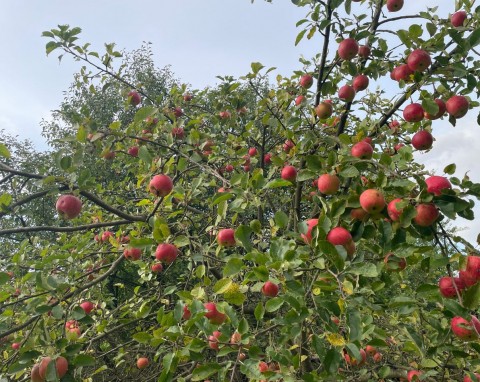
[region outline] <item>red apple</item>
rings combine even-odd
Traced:
[[[402,202],[402,198],[397,198],[388,203],[387,212],[389,216],[392,221],[398,221],[403,210],[402,208],[397,208],[397,203]]]
[[[79,323],[75,320],[70,320],[65,323],[65,326],[67,338],[74,340],[81,336],[81,331],[79,327]]]
[[[133,90],[128,93],[128,99],[130,104],[134,106],[137,106],[141,101],[141,97],[139,93],[134,90]]]
[[[422,372],[417,370],[409,370],[407,374],[407,378],[408,382],[419,381],[419,378],[422,374]]]
[[[459,279],[467,286],[465,287],[469,287],[477,283],[478,279],[477,279],[476,275],[466,270],[460,270],[459,273]]]
[[[474,382],[474,381],[472,381],[471,377],[469,375],[465,375],[463,381],[464,382]],[[478,373],[473,374],[475,375],[476,381],[475,381],[476,382],[480,381],[480,374]]]
[[[230,172],[231,172],[235,169],[234,168],[232,164],[229,164],[225,166],[225,171]]]
[[[219,343],[218,339],[220,338],[221,334],[221,332],[219,331],[214,331],[208,338],[208,344],[211,349],[219,351]]]
[[[313,77],[310,75],[306,74],[301,76],[299,84],[300,84],[300,86],[306,89],[308,89],[312,86],[313,82]]]
[[[173,127],[171,133],[173,138],[178,139],[183,139],[184,137],[184,129],[181,127]]]
[[[371,52],[371,50],[369,46],[363,45],[359,47],[358,52],[358,56],[362,58],[362,59],[366,59],[370,56]]]
[[[151,265],[151,271],[154,273],[159,273],[163,271],[163,265],[160,263],[155,263]]]
[[[451,323],[451,329],[454,335],[459,338],[463,340],[468,341],[478,338],[478,336],[471,322],[459,316],[457,316],[452,318]]]
[[[389,128],[390,128],[393,134],[395,134],[399,132],[400,128],[400,123],[396,120],[392,120],[389,124]]]
[[[45,382],[45,379],[40,376],[40,366],[39,364],[35,364],[32,368],[31,373],[31,382]]]
[[[267,372],[269,369],[268,364],[266,362],[262,361],[260,361],[258,367],[259,367],[259,371],[262,373]]]
[[[371,356],[373,356],[376,352],[377,354],[377,351],[375,347],[371,345],[367,345],[365,348],[366,353]]]
[[[318,118],[322,120],[328,118],[332,115],[333,111],[333,107],[331,103],[324,101],[319,103],[319,105],[315,107],[315,112]]]
[[[402,8],[404,4],[404,0],[387,0],[387,3],[386,3],[388,11],[392,12],[396,12],[402,9]]]
[[[425,180],[427,187],[427,192],[431,193],[437,196],[441,195],[443,189],[450,189],[453,187],[452,186],[448,179],[444,177],[440,176],[431,176]]]
[[[164,174],[154,175],[149,184],[149,188],[151,193],[158,197],[164,197],[169,194],[173,189],[173,183],[170,177]]]
[[[270,153],[268,153],[264,155],[264,164],[267,165],[271,164],[271,160],[272,154]]]
[[[417,215],[414,219],[414,221],[417,225],[425,227],[432,225],[436,221],[439,216],[439,213],[435,205],[431,203],[421,203],[416,206]]]
[[[230,344],[234,345],[236,344],[240,344],[242,336],[241,335],[239,332],[235,332],[231,335],[230,340]]]
[[[438,108],[438,112],[434,115],[430,114],[425,111],[424,116],[427,119],[431,120],[435,120],[441,117],[445,114],[446,110],[446,105],[444,101],[440,99],[435,99],[435,103],[437,104]]]
[[[224,314],[218,311],[215,303],[211,302],[208,302],[204,304],[204,306],[207,311],[205,314],[205,318],[209,319],[210,323],[220,325],[218,324],[222,324],[226,320],[227,316]]]
[[[219,115],[220,119],[227,120],[225,119],[230,119],[231,117],[231,115],[230,111],[226,110],[228,111],[223,111],[219,112]]]
[[[236,245],[235,236],[234,238],[235,233],[234,229],[228,228],[226,229],[221,229],[218,233],[217,237],[217,241],[220,246],[227,247],[232,247]]]
[[[469,272],[475,276],[478,281],[480,278],[480,257],[478,256],[467,256],[466,269]]]
[[[129,148],[127,152],[130,156],[134,157],[138,157],[139,147],[137,146],[133,146]]]
[[[77,197],[69,194],[64,194],[66,195],[61,195],[58,199],[56,203],[56,209],[61,217],[68,220],[77,217],[80,213],[82,208],[82,204],[81,200]]]
[[[399,257],[392,253],[388,253],[384,258],[385,269],[388,271],[401,271],[405,269],[407,264],[406,259],[404,258]]]
[[[465,21],[467,18],[467,14],[465,11],[461,10],[456,12],[451,15],[450,19],[452,26],[456,28],[461,27],[463,26]]]
[[[352,146],[351,151],[351,155],[357,158],[362,159],[371,159],[373,155],[373,147],[368,143],[364,141],[361,141]]]
[[[410,53],[407,59],[407,64],[411,70],[416,71],[422,72],[426,70],[431,64],[431,58],[429,54],[425,51],[421,49],[416,49]]]
[[[110,240],[109,239],[110,237],[114,238],[114,234],[110,231],[104,231],[101,236],[101,240],[102,242],[106,242]]]
[[[262,294],[268,297],[276,297],[278,294],[279,290],[279,286],[276,284],[270,281],[267,281],[263,286],[261,289]]]
[[[17,342],[15,342],[11,344],[11,348],[14,350],[16,350],[20,349],[21,344]]]
[[[460,292],[466,288],[466,284],[461,278],[445,276],[445,277],[440,278],[439,283],[438,282],[440,292],[444,297],[449,298],[453,298],[457,296],[455,285],[459,292]]]
[[[291,149],[295,147],[295,144],[290,140],[286,140],[284,144],[283,145],[283,150],[284,152],[289,153]]]
[[[366,212],[371,213],[377,213],[383,210],[385,206],[385,200],[383,194],[379,191],[375,189],[368,189],[363,192],[360,196],[360,205]]]
[[[142,252],[140,248],[133,248],[129,247],[131,248],[125,248],[123,253],[125,258],[129,260],[135,261],[140,259],[141,257]]]
[[[343,85],[345,86],[340,87],[338,91],[338,97],[342,100],[349,102],[353,101],[354,98],[356,93],[353,87],[354,86],[347,85]]]
[[[287,180],[291,182],[295,182],[297,175],[297,171],[295,167],[293,166],[288,165],[283,168],[281,172],[281,178],[285,180]]]
[[[456,118],[460,118],[464,116],[465,116],[468,111],[469,106],[469,102],[467,98],[463,96],[459,95],[455,95],[448,99],[446,103],[446,109],[449,114]]]
[[[352,38],[348,38],[340,42],[338,49],[338,53],[340,57],[344,60],[351,60],[357,55],[359,50],[359,46],[356,40]]]
[[[67,373],[68,369],[68,361],[62,356],[58,356],[55,362],[57,374],[58,377],[61,378]]]
[[[351,210],[350,214],[351,218],[356,220],[363,221],[368,217],[368,213],[360,207],[361,208],[356,208]]]
[[[413,147],[418,150],[427,150],[431,148],[433,143],[433,137],[430,132],[429,132],[425,130],[420,130],[413,136],[411,142]]]
[[[424,110],[422,106],[417,103],[413,103],[407,106],[406,106],[403,112],[403,116],[406,121],[409,122],[419,122],[423,120],[424,118]]]
[[[149,364],[149,359],[145,357],[139,357],[137,361],[137,367],[138,369],[142,369],[146,368]]]
[[[395,145],[394,148],[395,152],[399,152],[399,151],[402,147],[406,147],[405,146],[403,143],[399,143]]]
[[[95,306],[92,302],[88,301],[85,301],[80,304],[80,307],[84,310],[85,314],[89,315],[95,307]]]
[[[250,148],[249,147],[248,154],[248,155],[252,157],[257,155],[257,149],[254,147]]]
[[[155,255],[156,259],[163,262],[167,264],[169,264],[173,263],[176,259],[178,255],[178,250],[176,246],[172,244],[168,243],[162,243],[157,246],[155,253]]]
[[[193,95],[191,94],[187,93],[183,95],[183,97],[184,101],[188,102],[192,100],[193,99]]]
[[[340,180],[337,175],[325,174],[324,174],[319,177],[317,182],[318,190],[323,194],[328,195],[332,195],[339,191],[340,184]]]
[[[377,353],[374,354],[372,358],[375,363],[377,363],[381,362],[382,358],[383,358],[382,354],[377,352]]]
[[[336,227],[329,231],[326,238],[331,244],[336,245],[340,245],[344,246],[353,241],[352,237],[349,231],[342,227]]]
[[[368,86],[369,84],[369,77],[363,74],[359,74],[361,75],[358,75],[354,78],[352,83],[354,91],[356,92],[365,90]]]
[[[190,319],[191,315],[191,313],[187,305],[184,305],[183,308],[182,319],[186,320]]]
[[[307,227],[308,225],[307,233],[301,235],[306,244],[310,244],[310,243],[312,240],[312,231],[314,227],[318,224],[318,219],[311,219],[307,220]]]
[[[306,102],[306,100],[305,96],[301,95],[300,95],[295,98],[295,105],[298,106],[299,106]]]

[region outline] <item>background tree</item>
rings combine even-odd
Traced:
[[[480,263],[476,248],[445,228],[445,219],[473,218],[474,197],[479,197],[480,184],[453,176],[456,165],[450,164],[435,178],[413,159],[413,151],[429,149],[436,118],[448,119],[453,125],[476,105],[478,65],[475,47],[480,41],[477,12],[464,0],[455,6],[465,12],[442,21],[431,7],[418,15],[393,15],[404,3],[397,0],[363,2],[365,14],[351,15],[351,1],[293,1],[308,10],[296,42],[320,33],[323,37],[322,51],[310,61],[303,59],[304,70],[289,77],[278,75],[274,86],[268,83],[270,70],[255,62],[244,78],[221,77],[219,86],[195,91],[175,80],[169,70],[156,70],[147,46],[127,56],[117,68],[114,60],[123,56],[108,43],[102,55],[77,42],[80,29],[63,25],[44,33],[47,52],[60,51],[84,64],[60,109],[44,125],[44,133],[54,151],[22,161],[21,149],[28,149],[28,143],[0,144],[2,242],[8,243],[9,257],[1,256],[0,335],[6,356],[0,372],[12,379],[40,381],[126,380],[285,380],[446,380],[475,379],[478,363]],[[408,30],[395,25],[411,18]],[[48,202],[51,211],[37,211]]]

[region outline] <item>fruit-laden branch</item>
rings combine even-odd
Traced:
[[[8,211],[2,212],[0,212],[0,218],[10,214],[17,207],[27,203],[31,201],[42,197],[48,194],[52,190],[45,190],[30,195],[6,207],[3,207]],[[69,188],[67,186],[63,186],[58,188],[59,191],[63,191]]]
[[[75,226],[69,227],[45,226],[23,227],[10,229],[0,230],[0,236],[3,236],[11,234],[33,232],[73,232],[92,229],[97,228],[111,226],[118,226],[130,224],[133,221],[129,220],[120,220],[118,221],[106,222],[98,223],[94,223],[86,225]]]
[[[92,281],[88,283],[76,286],[74,290],[62,296],[62,298],[52,302],[48,305],[52,308],[58,305],[63,301],[67,300],[72,297],[104,280],[113,273],[125,258],[123,252],[111,265],[109,269],[103,274],[96,278]],[[36,320],[40,318],[42,314],[37,314],[28,319],[27,321],[4,332],[0,333],[0,339],[14,333],[27,327]]]

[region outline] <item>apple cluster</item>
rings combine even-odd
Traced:
[[[438,284],[440,293],[447,298],[454,298],[462,293],[466,289],[476,284],[480,279],[480,257],[476,256],[467,256],[466,265],[466,269],[458,271],[460,276],[456,277],[445,276],[440,279]]]
[[[45,357],[41,359],[39,363],[35,364],[32,368],[31,373],[31,382],[47,382],[47,371],[48,365],[52,362],[56,363],[55,364],[56,377],[59,379],[65,376],[68,370],[68,363],[67,359],[62,356],[60,356],[53,360],[51,357]]]

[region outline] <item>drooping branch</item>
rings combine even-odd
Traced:
[[[42,226],[26,227],[16,228],[10,229],[0,230],[0,236],[3,236],[11,234],[33,232],[74,232],[93,229],[98,228],[112,226],[116,226],[127,225],[133,222],[130,220],[118,220],[120,221],[105,222],[99,223],[95,223],[84,225],[67,227],[47,226]]]

